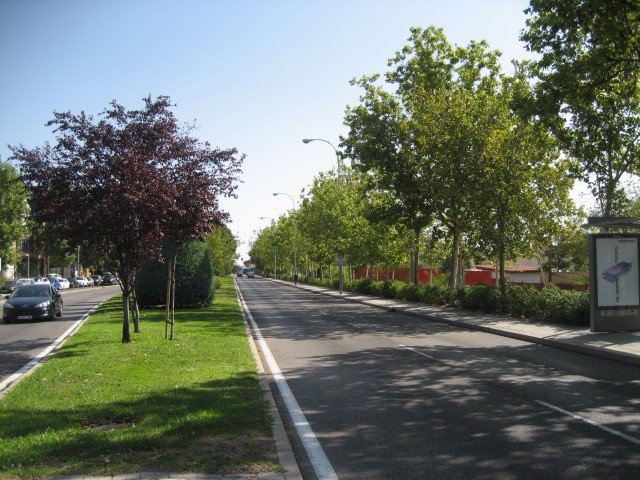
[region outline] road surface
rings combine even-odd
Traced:
[[[63,301],[63,316],[52,321],[45,321],[25,322],[6,324],[0,321],[0,383],[14,373],[53,342],[73,324],[96,305],[120,292],[119,286],[110,286],[106,287],[94,287],[66,290],[62,291]]]
[[[640,368],[480,332],[461,329],[332,298],[261,279],[238,279],[238,284],[250,310],[301,409],[340,480],[411,479],[640,479]],[[314,467],[287,414],[283,416],[305,479],[317,478]],[[276,394],[280,409],[286,403]]]

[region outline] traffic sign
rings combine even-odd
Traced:
[[[335,256],[335,261],[336,265],[341,266],[345,266],[347,262],[346,254],[342,253],[336,253]]]

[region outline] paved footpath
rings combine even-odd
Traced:
[[[602,332],[594,333],[586,328],[550,324],[528,319],[520,319],[503,315],[495,315],[472,311],[440,306],[431,306],[419,303],[387,299],[355,293],[345,292],[341,295],[338,291],[322,287],[298,284],[299,288],[383,309],[392,310],[412,316],[509,337],[521,340],[590,355],[640,366],[640,332],[622,332],[618,333]],[[271,279],[271,280],[293,286],[292,282]]]

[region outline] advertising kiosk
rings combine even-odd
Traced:
[[[614,229],[624,233],[603,233],[589,234],[589,261],[590,323],[591,332],[614,332],[640,330],[640,234],[627,232],[640,229],[640,219],[630,218],[590,217],[587,226],[603,229]]]

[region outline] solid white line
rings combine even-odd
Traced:
[[[41,362],[57,347],[79,327],[86,319],[89,315],[90,316],[106,299],[95,306],[88,312],[75,322],[60,336],[50,345],[40,352],[16,372],[1,382],[0,383],[0,393],[2,391],[28,373],[37,365]]]
[[[406,345],[399,345],[400,347],[411,351],[426,358],[433,360],[437,360],[438,359],[434,357],[424,353],[414,348],[405,346]]]
[[[637,445],[640,445],[640,439],[631,436],[624,433],[608,427],[593,421],[581,416],[540,400],[535,400],[535,403],[563,414],[571,417],[575,419],[580,420],[592,426],[596,427],[605,431],[611,434],[622,438],[628,441]]]
[[[252,315],[238,287],[237,289],[238,294],[242,307],[254,330],[258,342],[264,355],[272,375],[277,385],[283,400],[315,472],[319,480],[339,480],[337,475],[298,403],[287,383],[261,332]]]

